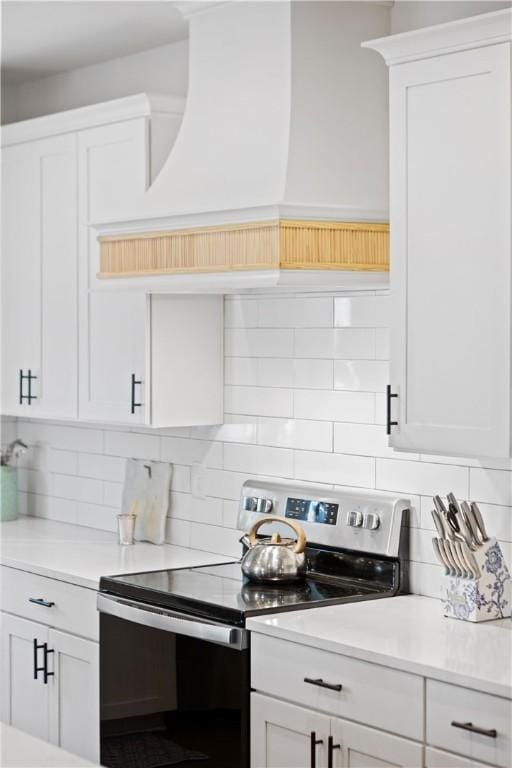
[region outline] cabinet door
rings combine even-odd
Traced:
[[[251,768],[324,768],[327,764],[327,744],[330,730],[330,721],[327,716],[268,697],[253,692],[251,696]],[[312,740],[317,741],[314,750],[313,756]]]
[[[40,645],[48,641],[48,630],[45,626],[7,614],[1,613],[1,649],[2,671],[1,700],[1,717],[2,721],[44,740],[49,740],[49,685],[44,683],[42,672],[37,672],[39,678],[35,679],[35,666],[34,639]],[[37,648],[37,666],[43,666],[44,661],[42,648]]]
[[[485,768],[483,763],[476,762],[468,758],[463,758],[448,752],[427,747],[425,754],[425,764],[426,768]]]
[[[391,445],[397,449],[457,455],[509,456],[510,446],[511,337],[511,79],[510,46],[505,43],[394,66],[390,71],[391,267],[392,302],[391,387],[399,396],[392,406],[398,425],[392,428]]]
[[[331,719],[333,768],[422,768],[423,748],[421,744],[368,727],[340,719]]]
[[[53,674],[49,687],[50,694],[49,703],[50,741],[68,751],[95,762],[99,761],[99,654],[97,643],[79,638],[50,628],[48,639],[49,647],[52,651]]]
[[[99,246],[94,223],[106,220],[114,221],[130,215],[138,197],[144,193],[148,178],[148,159],[147,122],[144,117],[79,132],[78,143],[79,165],[79,214],[80,224],[79,241],[80,263],[79,290],[80,321],[79,356],[79,415],[81,419],[135,423],[144,422],[144,407],[132,407],[132,376],[143,384],[135,384],[134,402],[143,402],[145,353],[146,298],[139,293],[121,292],[116,289],[115,282],[100,281],[96,276],[99,268]]]
[[[146,366],[145,351],[146,311],[146,296],[140,293],[105,291],[89,291],[85,297],[86,304],[82,312],[80,359],[80,395],[79,412],[80,418],[103,421],[114,421],[124,423],[144,423],[145,375]]]
[[[2,379],[2,408],[5,413],[42,417],[75,418],[77,409],[77,240],[76,139],[72,134],[6,147],[3,151],[3,204]],[[29,384],[27,378],[20,382],[20,371],[26,376],[31,373],[30,389],[34,399],[28,400]]]

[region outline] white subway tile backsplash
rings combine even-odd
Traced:
[[[52,495],[69,500],[83,501],[95,504],[103,504],[103,485],[102,481],[75,476],[55,474],[53,474]]]
[[[485,501],[492,504],[505,505],[512,505],[512,473],[505,471],[475,468],[471,467],[469,471],[470,475],[470,483],[469,494],[472,500],[479,502]]]
[[[226,299],[224,307],[224,320],[226,328],[242,328],[255,327],[258,325],[259,305],[258,301],[250,298],[230,297]]]
[[[341,329],[299,329],[295,331],[295,356],[299,358],[360,359],[375,359],[376,339],[375,329],[343,328]]]
[[[328,453],[324,454],[305,451],[295,451],[295,475],[296,479],[364,488],[373,488],[375,484],[375,460],[371,458]]]
[[[389,380],[389,363],[382,361],[354,360],[334,360],[334,389],[373,392],[383,392]]]
[[[160,457],[163,462],[179,463],[187,465],[195,463],[199,463],[209,466],[222,468],[222,443],[202,440],[167,437],[161,437],[161,452]]]
[[[259,417],[257,427],[257,442],[262,445],[325,451],[331,451],[333,438],[333,423],[321,421],[284,419]]]
[[[287,389],[255,387],[244,387],[226,386],[225,391],[225,412],[231,414],[277,416],[293,416],[293,390]]]
[[[335,295],[274,295],[228,296],[225,300],[225,421],[217,426],[153,430],[144,426],[114,426],[21,419],[2,421],[4,441],[17,435],[31,446],[19,464],[20,512],[114,531],[121,502],[126,458],[167,461],[173,464],[171,501],[165,539],[177,545],[213,551],[232,559],[239,557],[238,506],[242,485],[249,476],[262,480],[290,480],[307,490],[312,484],[331,489],[375,488],[400,494],[411,499],[411,590],[438,598],[443,582],[443,569],[436,563],[432,549],[433,524],[430,512],[433,494],[454,491],[457,497],[478,500],[490,534],[498,537],[508,558],[512,556],[512,460],[466,459],[394,452],[389,446],[385,430],[385,386],[389,380],[389,296],[384,292]]]
[[[469,483],[469,470],[465,467],[457,467],[439,464],[428,464],[415,461],[407,461],[392,459],[378,459],[376,461],[376,486],[378,490],[393,491],[403,493],[412,493],[431,496],[438,494],[443,495],[451,490],[457,497],[464,499],[468,497]]]
[[[122,505],[122,499],[123,485],[122,483],[108,482],[103,482],[103,505],[107,507],[114,507],[120,514]]]
[[[334,323],[334,327],[385,328],[389,327],[389,296],[385,295],[377,296],[336,297],[334,301],[335,312]]]
[[[293,349],[294,331],[290,329],[225,329],[225,352],[226,356],[245,357],[293,357]]]
[[[375,395],[368,393],[364,393],[337,391],[296,390],[295,395],[294,414],[296,418],[334,421],[341,421],[365,423],[373,423],[375,414]]]
[[[293,297],[289,298],[281,298],[278,302],[273,298],[259,300],[259,327],[283,328],[289,328],[331,328],[333,323],[333,297]]]
[[[392,449],[388,447],[388,439],[384,429],[379,425],[369,424],[347,423],[334,423],[334,452],[372,456],[392,457],[396,454]]]
[[[224,454],[224,470],[245,473],[249,476],[254,475],[268,475],[293,478],[293,451],[279,448],[270,448],[266,446],[253,446],[233,444],[226,444]]]
[[[156,460],[160,459],[160,437],[148,434],[142,434],[120,431],[109,431],[105,431],[105,453],[114,456],[129,458]]]
[[[88,454],[80,453],[77,457],[78,470],[74,473],[84,477],[106,480],[113,482],[123,482],[125,474],[126,459],[118,457],[96,454]]]

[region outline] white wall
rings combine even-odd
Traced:
[[[188,79],[188,40],[155,48],[132,55],[38,79],[25,82],[15,86],[2,86],[2,123],[7,123],[96,103],[141,92],[153,92],[165,94],[186,95]]]
[[[443,23],[470,16],[499,10],[511,6],[512,2],[496,2],[492,0],[434,0],[430,1],[416,0],[396,0],[391,10],[391,33],[394,34],[432,25]]]
[[[19,420],[18,436],[33,446],[20,471],[21,505],[23,512],[114,531],[121,500],[125,457],[160,459],[175,464],[167,539],[173,543],[238,557],[240,532],[236,530],[237,502],[244,479],[254,476],[391,491],[412,499],[411,570],[413,591],[438,596],[442,576],[432,550],[433,525],[430,513],[433,494],[452,491],[459,497],[479,501],[490,532],[501,539],[509,563],[512,559],[512,463],[508,460],[471,460],[396,453],[387,447],[384,423],[384,391],[388,378],[388,295],[382,293],[357,295],[226,298],[225,361],[225,425],[218,427],[160,431]],[[192,478],[202,485],[204,498],[191,497]]]

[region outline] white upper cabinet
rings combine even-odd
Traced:
[[[6,414],[158,426],[180,426],[216,424],[222,421],[222,345],[223,325],[221,296],[151,297],[142,287],[119,290],[119,282],[98,279],[99,257],[96,223],[130,216],[136,200],[142,196],[166,156],[180,125],[179,100],[141,95],[8,126],[3,131],[2,372],[2,412]]]
[[[76,136],[69,134],[3,147],[2,278],[2,412],[15,415],[28,415],[38,417],[75,418],[77,411],[77,267]]]
[[[462,455],[509,457],[511,442],[511,221],[511,66],[512,12],[507,10],[375,41],[367,45],[382,53],[390,66],[391,271],[391,389],[390,414],[390,444],[398,450]]]
[[[89,224],[111,216],[120,216],[145,189],[148,181],[148,164],[149,156],[147,119],[143,117],[81,131],[78,135],[79,179],[79,216],[80,220],[79,247],[80,260],[79,325],[80,374],[79,391],[79,418],[99,421],[144,422],[144,408],[131,405],[142,401],[140,388],[144,386],[145,352],[146,296],[141,292],[119,292],[111,282],[106,291],[97,278],[99,255],[99,247],[96,230]]]

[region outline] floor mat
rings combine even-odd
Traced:
[[[207,755],[184,748],[164,736],[160,733],[146,732],[105,737],[102,741],[102,764],[111,768],[160,768],[177,765],[190,761],[200,761],[208,759]]]

